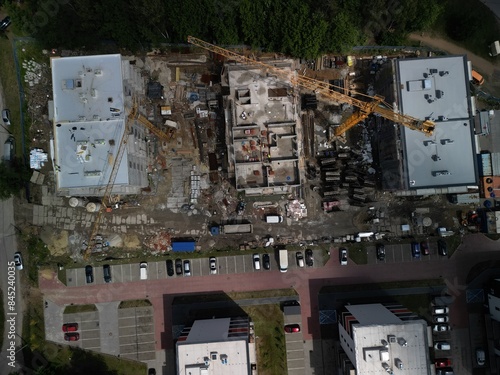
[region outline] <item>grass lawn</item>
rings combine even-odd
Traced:
[[[148,300],[129,300],[127,301],[122,301],[119,306],[118,308],[121,309],[128,308],[141,307],[145,307],[152,306],[151,302]]]
[[[64,314],[78,313],[85,312],[90,312],[97,311],[97,307],[93,304],[89,304],[87,305],[72,305],[66,306],[65,311],[64,309]]]
[[[286,374],[287,370],[286,365],[286,346],[283,328],[284,324],[283,314],[278,305],[274,304],[269,305],[249,306],[242,308],[251,318],[254,323],[255,328],[258,374],[265,375]]]
[[[254,291],[248,292],[222,293],[210,293],[200,294],[193,296],[179,296],[174,298],[174,304],[185,304],[205,302],[225,301],[249,299],[266,298],[274,297],[293,296],[298,295],[294,289],[279,289],[277,290]]]
[[[363,264],[367,264],[367,254],[366,245],[363,243],[357,243],[355,244],[351,244],[347,246],[345,246],[348,250],[348,255],[350,260],[359,265]]]

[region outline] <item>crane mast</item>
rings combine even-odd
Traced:
[[[431,120],[422,120],[395,112],[390,105],[384,102],[384,98],[380,96],[367,96],[372,101],[364,101],[333,90],[329,83],[287,71],[276,66],[253,59],[220,47],[188,35],[188,42],[194,45],[238,62],[255,66],[260,68],[269,74],[273,74],[282,80],[289,81],[294,85],[311,91],[322,96],[330,101],[344,103],[351,105],[358,108],[359,112],[354,113],[347,121],[335,129],[335,135],[339,136],[373,113],[413,130],[419,131],[428,136],[432,135],[434,131],[435,125]]]

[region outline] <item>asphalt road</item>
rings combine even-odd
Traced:
[[[22,317],[23,306],[21,280],[19,271],[15,271],[15,278],[12,274],[9,285],[8,262],[12,261],[14,253],[17,249],[16,231],[14,225],[14,212],[13,199],[11,198],[0,202],[0,285],[3,295],[3,304],[5,313],[16,313],[16,315],[7,315],[6,320],[11,319],[15,331],[10,334],[15,333],[15,340],[17,348],[21,347]],[[14,368],[9,365],[10,359],[6,358],[12,338],[8,338],[10,323],[5,323],[5,332],[3,332],[3,344],[0,357],[0,374],[9,374]],[[0,155],[3,155],[4,142],[6,141],[9,134],[4,127],[0,127]],[[10,303],[15,302],[15,311],[9,310],[7,294],[12,292],[15,299]],[[3,89],[0,83],[0,111],[4,108]],[[20,352],[15,354],[16,362],[22,363],[22,353]],[[21,367],[16,364],[16,369]]]
[[[331,285],[368,284],[375,282],[387,282],[403,280],[414,280],[443,278],[448,287],[448,293],[455,297],[451,318],[455,327],[465,328],[468,324],[467,314],[453,314],[453,311],[466,311],[465,300],[465,282],[468,272],[476,264],[483,261],[500,260],[500,244],[482,235],[470,235],[463,238],[464,242],[450,259],[446,261],[438,259],[421,262],[388,263],[371,265],[356,265],[351,261],[348,266],[339,266],[337,250],[332,251],[331,259],[321,268],[292,270],[284,274],[277,271],[263,272],[256,277],[254,273],[217,275],[203,277],[175,278],[164,280],[155,280],[77,287],[66,287],[58,281],[55,272],[50,278],[41,278],[40,286],[46,298],[59,304],[86,304],[131,299],[139,299],[148,298],[154,305],[155,337],[157,350],[172,348],[173,342],[170,328],[172,324],[171,306],[173,298],[177,295],[205,292],[234,292],[275,289],[292,287],[298,292],[302,310],[302,323],[304,339],[308,340],[321,338],[318,317],[318,295],[321,287]]]

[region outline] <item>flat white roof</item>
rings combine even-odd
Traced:
[[[476,184],[476,169],[473,124],[470,109],[467,66],[466,56],[447,56],[434,58],[404,59],[397,61],[398,84],[397,88],[400,99],[400,105],[402,113],[421,119],[430,119],[436,122],[436,127],[433,137],[428,137],[421,133],[407,128],[401,128],[407,167],[408,186],[412,189],[430,187],[438,187]]]
[[[178,375],[246,375],[250,374],[250,356],[247,339],[229,338],[228,337],[231,318],[215,319],[199,320],[195,321],[185,341],[178,341],[177,348]]]
[[[118,53],[113,55],[79,56],[75,57],[55,58],[51,59],[54,108],[54,122],[81,121],[104,121],[111,119],[124,118],[124,104],[123,81],[121,57]]]
[[[355,345],[356,369],[357,374],[387,375],[388,371],[383,366],[387,366],[395,373],[402,370],[398,369],[396,363],[401,362],[403,367],[402,373],[410,375],[416,375],[429,374],[430,369],[429,348],[427,338],[427,324],[422,320],[417,320],[413,321],[402,321],[398,324],[372,324],[368,325],[354,324],[352,332]],[[394,341],[390,342],[389,337],[394,335]]]
[[[57,146],[55,158],[55,168],[57,172],[58,188],[70,188],[100,186],[104,189],[108,182],[123,133],[125,129],[124,120],[112,120],[105,122],[62,123],[54,125],[54,137]],[[127,164],[127,152],[124,152],[115,180],[114,185],[128,184],[129,180]],[[114,146],[109,144],[114,142]]]
[[[55,157],[54,166],[57,173],[57,184],[59,189],[70,188],[83,188],[107,185],[121,140],[125,130],[125,113],[121,55],[107,55],[85,56],[58,58],[51,59],[54,105],[54,131]],[[129,184],[127,152],[124,152],[115,181],[115,185]]]

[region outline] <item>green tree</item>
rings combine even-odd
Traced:
[[[28,168],[22,163],[21,159],[16,159],[9,163],[5,162],[0,162],[0,199],[6,199],[18,193],[24,186],[29,180],[30,176],[30,172]]]

